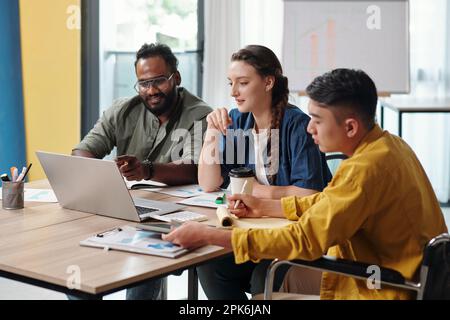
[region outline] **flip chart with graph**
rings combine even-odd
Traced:
[[[374,80],[379,92],[396,93],[402,93],[409,92],[409,8],[407,0],[380,1],[339,1],[322,1],[284,0],[284,11],[283,50],[282,58],[284,71],[289,80],[290,91],[304,91],[309,83],[317,76],[333,69],[342,67],[349,68],[361,69],[368,73]]]

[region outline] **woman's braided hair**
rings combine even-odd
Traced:
[[[288,87],[288,79],[283,74],[282,67],[280,62],[274,52],[265,46],[257,45],[248,45],[231,56],[231,61],[242,61],[254,67],[258,74],[263,77],[270,76],[274,76],[275,80],[272,90],[272,98],[271,111],[272,109],[271,125],[270,129],[279,129],[284,113],[284,111],[288,103],[289,90]],[[271,132],[269,129],[268,144],[267,148],[269,159],[271,158]],[[276,174],[274,175],[269,175],[268,179],[272,185],[276,178]]]

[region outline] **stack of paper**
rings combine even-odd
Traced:
[[[152,191],[176,197],[187,198],[198,196],[206,194],[201,188],[199,185],[186,185],[182,186],[177,186],[161,188],[152,189],[151,191]]]

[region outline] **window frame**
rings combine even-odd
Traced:
[[[81,13],[82,17],[81,28],[81,120],[81,137],[85,136],[95,124],[99,117],[100,103],[100,5],[100,0],[81,0]],[[188,53],[197,53],[197,71],[198,95],[202,97],[203,77],[204,41],[204,0],[197,0],[198,27],[197,36],[197,49],[193,51],[185,51]]]

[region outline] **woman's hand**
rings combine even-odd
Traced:
[[[218,130],[224,135],[226,135],[226,131],[228,126],[232,124],[232,120],[229,116],[228,114],[228,110],[225,108],[219,108],[213,111],[214,112],[209,113],[207,117],[208,129],[214,129]]]

